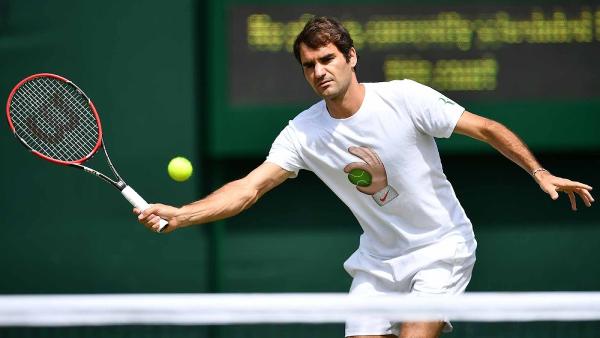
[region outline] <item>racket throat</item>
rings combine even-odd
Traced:
[[[126,188],[128,187],[126,183],[122,180],[119,180],[119,181],[115,183],[115,185],[121,192]]]
[[[112,179],[104,174],[98,171],[88,167],[82,165],[76,164],[72,164],[69,166],[75,167],[95,176],[96,176],[109,183],[119,190],[119,191],[123,191],[127,186],[126,182],[118,176],[115,171],[115,177],[116,175],[118,180],[116,180],[116,181]]]

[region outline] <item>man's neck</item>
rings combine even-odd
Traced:
[[[343,119],[348,118],[355,114],[360,108],[365,96],[365,90],[364,85],[360,84],[354,79],[344,94],[332,99],[325,99],[326,105],[330,116],[336,119]]]

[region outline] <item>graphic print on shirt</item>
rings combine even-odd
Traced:
[[[349,181],[356,186],[357,190],[365,194],[373,196],[374,201],[380,206],[384,206],[399,195],[394,188],[388,185],[387,174],[383,163],[378,155],[372,148],[352,146],[348,148],[349,153],[361,159],[363,161],[352,162],[345,166],[344,172],[348,174]]]
[[[453,101],[444,96],[440,97],[439,96],[439,100],[443,101],[446,104],[455,105],[457,104]]]

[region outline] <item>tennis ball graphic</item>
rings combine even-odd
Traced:
[[[353,169],[348,173],[348,178],[351,183],[362,187],[366,187],[370,185],[372,181],[372,177],[370,173],[362,169]]]

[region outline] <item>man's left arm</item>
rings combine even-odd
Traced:
[[[525,144],[516,134],[500,123],[477,115],[466,111],[461,116],[453,132],[460,134],[465,135],[489,144],[505,156],[528,172],[535,180],[543,191],[547,193],[555,201],[559,196],[558,192],[564,192],[568,195],[571,205],[572,210],[576,210],[576,201],[575,194],[579,195],[586,206],[590,207],[594,200],[590,192],[592,187],[582,183],[555,176],[541,166],[532,153]]]

